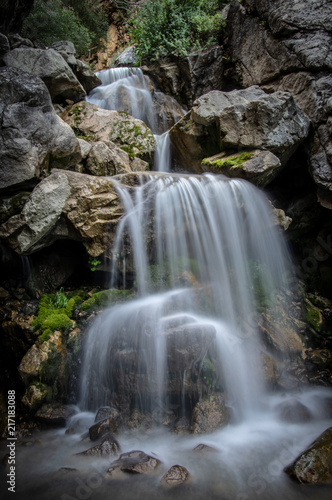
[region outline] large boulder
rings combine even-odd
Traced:
[[[67,238],[83,242],[90,254],[95,257],[99,255],[109,248],[111,235],[109,231],[122,215],[122,210],[112,181],[102,177],[96,177],[69,171],[54,170],[52,174],[39,183],[33,191],[21,214],[13,216],[1,228],[1,236],[5,237],[10,246],[18,253],[32,253],[45,247],[57,240]]]
[[[111,141],[125,151],[132,157],[137,157],[146,161],[152,161],[153,153],[155,149],[155,140],[151,131],[142,121],[134,118],[127,114],[127,113],[103,109],[89,102],[82,101],[67,108],[61,115],[64,121],[70,125],[75,130],[77,134],[88,139],[103,141]]]
[[[55,114],[47,88],[40,78],[14,68],[2,67],[0,71],[0,84],[1,88],[0,107],[2,119],[2,128],[0,134],[0,160],[1,164],[0,179],[0,190],[17,189],[22,187],[34,185],[47,171],[49,167],[54,166],[67,168],[78,162],[81,158],[79,143],[70,127],[62,121],[60,117]]]
[[[53,49],[39,49],[22,47],[9,51],[4,55],[3,60],[8,67],[16,68],[40,77],[46,85],[54,102],[64,102],[67,98],[75,102],[81,100],[87,94],[81,85],[71,69],[59,52]]]
[[[260,169],[264,172],[269,171],[268,180],[272,179],[286,163],[298,146],[308,134],[310,121],[295,102],[291,94],[284,92],[277,92],[273,94],[267,94],[256,85],[247,89],[229,92],[212,91],[196,100],[190,112],[171,129],[171,139],[185,167],[199,173],[203,171],[202,160],[222,152],[225,156],[240,150],[252,153],[252,157],[258,155],[260,151],[270,151],[280,162],[275,160],[268,163],[268,169],[264,168],[264,157],[260,162],[262,166],[253,168],[255,176]],[[222,172],[227,174],[227,170]]]

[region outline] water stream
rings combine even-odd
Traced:
[[[114,181],[126,213],[118,227],[112,254],[112,286],[132,286],[133,296],[130,300],[107,309],[95,319],[88,333],[82,365],[81,387],[76,418],[82,421],[76,433],[69,435],[63,430],[49,431],[20,451],[17,461],[21,468],[29,460],[29,474],[21,474],[25,493],[20,498],[140,500],[160,498],[238,500],[331,499],[331,487],[309,488],[294,484],[283,470],[305,447],[331,424],[326,413],[326,402],[332,395],[328,388],[299,388],[290,392],[273,393],[264,379],[262,357],[267,353],[256,322],[257,312],[263,310],[272,316],[278,314],[277,302],[288,290],[291,265],[285,241],[273,219],[269,203],[261,191],[245,181],[210,175],[201,176],[170,173],[168,137],[151,114],[153,106],[149,85],[139,69],[119,68],[98,73],[104,84],[89,95],[89,101],[109,109],[122,109],[143,120],[158,134],[158,169],[165,173],[143,173],[135,188],[122,185],[121,176]],[[122,429],[118,437],[123,452],[137,449],[156,456],[162,461],[159,472],[149,475],[132,475],[124,479],[108,479],[105,473],[113,458],[82,457],[74,454],[90,448],[91,443],[81,435],[93,422],[98,407],[117,406],[126,422],[130,422],[135,410],[151,424],[145,429]],[[173,433],[178,420],[191,418],[194,407],[213,390],[223,397],[230,416],[228,424],[216,431],[199,435]],[[160,477],[174,464],[184,465],[193,477],[186,485],[167,491],[160,484]],[[290,398],[299,402],[307,409],[311,417],[302,423],[282,420],[276,409]],[[192,451],[201,442],[216,450],[202,456]]]

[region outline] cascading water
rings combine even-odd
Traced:
[[[159,92],[154,91],[152,84],[149,78],[145,76],[140,68],[124,68],[120,67],[101,71],[96,74],[102,82],[101,86],[97,87],[89,93],[87,100],[92,103],[104,109],[123,111],[127,112],[132,116],[145,122],[155,135],[156,143],[156,148],[154,169],[157,171],[162,171],[166,172],[170,170],[170,146],[168,130],[176,121],[184,111],[174,99]],[[160,110],[156,114],[156,108]]]

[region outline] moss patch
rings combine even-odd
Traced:
[[[89,312],[100,309],[108,305],[112,305],[122,301],[127,300],[132,293],[132,290],[128,290],[108,289],[110,290],[105,290],[95,293],[87,300],[83,302],[80,306],[81,310]]]
[[[314,329],[317,333],[321,332],[322,322],[322,317],[320,312],[319,309],[314,306],[310,301],[306,300],[305,302],[306,312],[306,318],[309,323]]]
[[[245,152],[238,154],[229,157],[225,159],[219,159],[212,161],[208,158],[203,159],[202,164],[205,165],[210,165],[218,168],[222,170],[227,169],[237,169],[242,168],[244,163],[248,161],[254,157],[254,153]]]

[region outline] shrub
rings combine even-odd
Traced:
[[[186,56],[191,49],[203,48],[216,42],[224,24],[222,14],[218,10],[219,4],[217,0],[149,0],[141,6],[133,20],[131,34],[138,56],[142,57],[149,56],[155,59],[172,54],[176,56]]]

